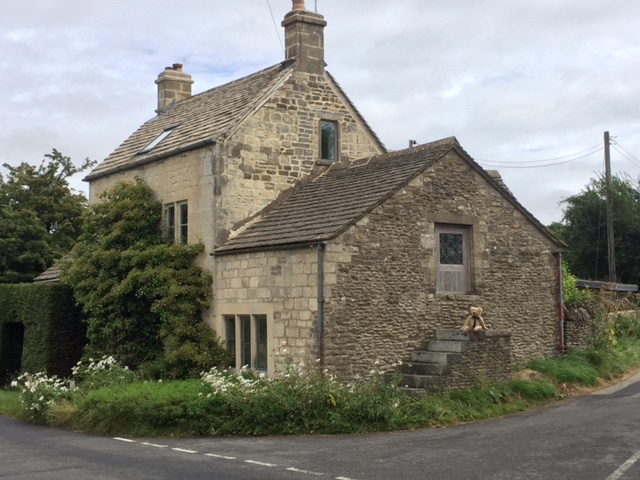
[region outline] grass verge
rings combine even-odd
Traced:
[[[0,389],[0,415],[5,415],[14,417],[18,418],[22,414],[23,410],[22,404],[20,403],[19,394],[17,391]]]
[[[610,348],[599,350],[579,351],[557,358],[530,362],[526,367],[540,372],[541,379],[513,381],[504,385],[484,386],[446,394],[409,397],[381,374],[346,384],[313,368],[296,368],[275,379],[264,379],[243,371],[234,375],[218,372],[209,373],[198,379],[184,381],[146,382],[114,365],[87,376],[77,389],[68,389],[59,379],[31,376],[29,389],[24,389],[25,405],[38,405],[29,410],[23,407],[16,391],[0,390],[0,413],[96,434],[157,437],[171,436],[257,435],[362,433],[442,426],[495,417],[525,410],[561,397],[567,386],[593,387],[603,380],[614,378],[629,370],[640,368],[640,339],[623,338]]]

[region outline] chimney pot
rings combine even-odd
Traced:
[[[159,75],[155,82],[158,87],[158,100],[156,113],[159,113],[172,104],[191,97],[192,93],[192,84],[194,83],[191,76],[182,71],[183,65],[175,62],[172,66],[166,67],[164,71]]]
[[[305,10],[305,0],[292,0],[293,10],[287,13],[281,25],[285,28],[285,60],[296,59],[296,70],[302,72],[318,75],[323,75],[325,66],[324,57],[324,28],[327,24],[322,15]]]

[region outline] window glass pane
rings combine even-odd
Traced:
[[[267,319],[265,315],[255,316],[256,340],[256,355],[255,368],[258,370],[267,370]]]
[[[321,121],[321,159],[328,161],[335,161],[337,157],[337,123],[330,121]]]
[[[167,137],[168,137],[171,132],[176,128],[172,127],[165,130],[160,134],[150,143],[139,152],[139,154],[148,153]]]
[[[180,238],[180,242],[184,244],[188,243],[188,206],[185,202],[179,205],[179,216]]]
[[[445,233],[440,233],[439,238],[440,264],[457,265],[463,265],[463,234]]]
[[[169,243],[173,243],[175,239],[175,207],[172,205],[165,207],[165,226],[166,224],[165,231],[166,239]]]
[[[225,328],[226,346],[227,350],[230,352],[232,360],[232,366],[237,366],[236,351],[236,335],[235,316],[225,316],[224,319]]]
[[[247,366],[249,368],[253,367],[251,360],[251,321],[250,316],[240,316],[240,325],[241,333],[240,331],[241,339],[241,367]]]

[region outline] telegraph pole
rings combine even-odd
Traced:
[[[609,132],[605,130],[604,135],[605,171],[606,193],[607,240],[608,246],[608,252],[609,282],[617,282],[616,272],[615,253],[613,221],[612,182],[611,176],[610,153],[610,143]]]

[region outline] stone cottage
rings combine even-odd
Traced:
[[[146,180],[164,205],[164,229],[175,241],[204,243],[206,252],[197,261],[214,276],[212,307],[206,319],[233,353],[236,367],[244,365],[273,374],[287,361],[318,361],[345,377],[368,371],[376,360],[386,365],[407,356],[438,329],[459,327],[470,305],[483,305],[493,328],[510,332],[509,355],[516,360],[553,354],[557,345],[558,252],[563,245],[521,206],[496,175],[485,171],[451,138],[389,154],[325,67],[323,31],[326,24],[322,16],[305,10],[304,1],[293,0],[293,9],[284,17],[286,60],[249,76],[196,95],[191,95],[192,80],[177,63],[159,74],[157,115],[145,123],[88,175],[91,203],[119,181]]]

